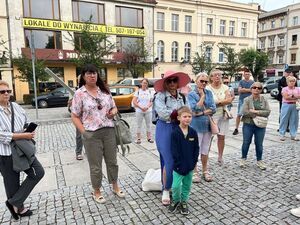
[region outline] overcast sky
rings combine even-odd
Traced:
[[[263,9],[267,11],[268,11],[284,7],[291,4],[295,3],[299,3],[300,1],[300,0],[231,0],[234,1],[238,2],[247,3],[252,2],[260,4],[262,8]]]

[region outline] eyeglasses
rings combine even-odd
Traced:
[[[208,82],[209,81],[203,80],[199,80],[200,83],[207,84]]]
[[[85,75],[90,77],[91,76],[97,76],[97,72],[86,72]]]
[[[288,82],[296,82],[296,80],[291,80]]]
[[[0,94],[5,94],[6,93],[11,94],[12,92],[12,90],[0,90]]]
[[[225,84],[229,84],[229,82],[222,82]]]
[[[254,87],[251,88],[254,89],[262,90],[262,87],[258,87],[254,86]]]
[[[166,82],[167,83],[169,84],[173,82],[173,83],[177,83],[178,82],[178,78],[176,76],[175,78],[167,79]]]
[[[97,104],[97,109],[100,110],[103,108],[102,103],[101,105],[101,100],[97,98],[95,100],[98,105]]]

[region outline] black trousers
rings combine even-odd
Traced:
[[[29,169],[24,171],[27,175],[26,179],[20,184],[20,173],[13,170],[13,165],[12,156],[0,156],[0,171],[3,177],[4,184],[7,197],[9,203],[19,208],[19,209],[23,208],[23,204],[33,189],[36,185],[43,177],[45,173],[43,168],[39,161],[36,158]]]

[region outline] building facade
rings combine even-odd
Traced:
[[[265,72],[269,76],[282,76],[285,66],[289,66],[295,74],[299,73],[300,67],[300,45],[299,41],[300,29],[300,4],[298,3],[282,8],[268,12],[259,15],[258,32],[258,49],[267,52],[269,59],[269,64]]]
[[[8,10],[10,34],[10,39],[12,55],[17,56],[24,54],[30,57],[30,47],[33,42],[35,48],[36,58],[45,60],[47,66],[58,74],[70,86],[76,86],[76,77],[78,74],[78,70],[72,60],[78,56],[74,48],[74,44],[71,40],[79,36],[85,21],[91,20],[92,24],[89,29],[94,32],[106,33],[111,41],[116,44],[117,48],[124,48],[125,46],[138,40],[142,40],[146,43],[153,43],[153,9],[155,5],[155,1],[144,0],[139,2],[131,0],[120,1],[76,0],[16,0],[12,1],[8,1]],[[109,84],[118,81],[123,75],[123,66],[114,62],[112,56],[108,56],[106,60],[105,68],[101,70],[102,77]],[[14,85],[16,101],[22,101],[24,95],[30,92],[28,83],[15,79]],[[15,77],[19,74],[16,67],[13,67],[13,73]],[[152,72],[147,75],[152,77]]]
[[[190,63],[193,59],[196,53],[202,50],[201,46],[205,46],[206,57],[210,59],[213,64],[217,65],[225,62],[225,58],[222,47],[222,44],[232,47],[238,52],[243,49],[252,48],[256,48],[257,28],[257,23],[259,11],[258,3],[245,4],[233,2],[226,0],[204,0],[200,1],[194,0],[159,0],[155,9],[154,36],[154,48],[157,61],[155,68],[155,76],[159,76],[168,70],[174,70],[186,72],[192,77],[194,76]]]

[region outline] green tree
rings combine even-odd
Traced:
[[[210,72],[213,68],[214,67],[211,61],[211,58],[207,57],[207,48],[209,48],[210,47],[205,44],[204,43],[199,46],[200,50],[200,52],[196,52],[192,62],[190,63],[192,67],[192,70],[194,74],[197,74],[201,72],[206,72],[209,74]]]
[[[261,79],[263,75],[262,70],[266,68],[268,64],[268,55],[264,52],[257,51],[256,49],[250,48],[251,49],[243,50],[242,50],[239,57],[240,59],[241,64],[245,66],[250,70],[255,81],[259,80]]]
[[[222,71],[224,71],[225,75],[226,75],[229,77],[230,81],[233,76],[239,72],[241,64],[239,58],[239,53],[236,52],[235,49],[227,45],[222,43],[223,44],[218,45],[219,49],[222,49],[225,57],[226,59],[225,63],[220,63],[219,66]]]
[[[153,62],[149,62],[148,58],[152,58],[151,57],[147,49],[148,49],[145,45],[143,40],[138,40],[129,44],[125,47],[120,52],[115,54],[115,60],[121,62],[131,74],[133,78],[143,77],[144,73],[148,72],[152,70]]]

